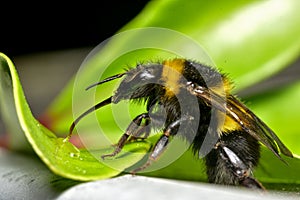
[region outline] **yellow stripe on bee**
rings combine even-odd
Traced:
[[[226,135],[226,133],[234,131],[242,129],[241,128],[241,126],[234,120],[230,117],[226,115],[222,112],[218,112],[219,127],[218,128],[220,131],[220,133],[225,133]]]
[[[163,62],[162,80],[165,82],[166,94],[167,97],[169,97],[179,93],[180,88],[179,83],[178,83],[182,75],[183,69],[184,71],[184,66],[185,60],[183,59],[175,59],[171,60],[168,60]]]
[[[241,128],[240,124],[230,117],[223,112],[219,111],[218,114],[218,119],[219,123],[218,128],[220,134],[224,133],[225,134],[233,131],[240,130]],[[226,97],[231,94],[230,93],[232,89],[232,84],[230,80],[227,77],[223,76],[222,78],[222,82],[214,87],[211,87],[210,89],[217,94],[222,97]],[[241,106],[237,105],[241,111],[242,110],[244,112],[246,111],[240,107]]]
[[[217,86],[213,87],[210,87],[211,90],[217,94],[221,96],[224,96],[230,94],[231,91],[233,87],[231,82],[230,81],[227,77],[222,77],[222,82],[220,82]]]

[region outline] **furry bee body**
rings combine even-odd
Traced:
[[[128,100],[146,104],[147,112],[140,115],[134,119],[120,139],[114,152],[101,157],[112,157],[119,153],[129,138],[139,138],[142,134],[146,138],[153,129],[160,129],[163,133],[152,150],[146,164],[132,172],[135,173],[146,168],[162,154],[172,137],[180,136],[190,143],[197,158],[205,154],[206,169],[209,182],[230,185],[241,185],[246,187],[263,189],[263,187],[252,175],[253,168],[257,166],[260,155],[260,142],[266,146],[280,159],[279,150],[286,155],[292,157],[292,153],[287,149],[275,134],[256,116],[231,94],[232,85],[229,79],[214,68],[192,61],[184,59],[173,59],[158,63],[140,64],[124,73],[113,76],[93,85],[98,85],[111,80],[125,76],[117,89],[111,97],[96,105],[84,113],[75,120],[70,129],[70,136],[74,127],[82,117],[92,111],[110,103],[117,103],[123,100]],[[207,147],[203,153],[202,148],[203,144]],[[209,141],[204,139],[209,136]]]

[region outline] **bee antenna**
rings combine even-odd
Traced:
[[[127,73],[121,73],[116,75],[115,75],[107,78],[103,80],[93,84],[87,87],[86,90],[89,90],[91,88],[104,83],[107,82],[111,81],[115,79],[120,78]]]
[[[72,134],[73,131],[76,125],[81,119],[90,113],[102,107],[111,103],[111,101],[112,97],[110,97],[105,100],[95,105],[87,110],[74,120],[70,127],[68,136],[67,136],[66,140],[69,140],[71,138]]]

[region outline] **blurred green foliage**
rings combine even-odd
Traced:
[[[235,81],[235,93],[268,78],[288,66],[299,57],[300,47],[300,14],[298,10],[300,6],[300,1],[296,0],[252,1],[239,0],[235,1],[194,1],[166,0],[164,1],[151,1],[137,17],[124,27],[114,36],[96,48],[82,65],[76,76],[70,82],[45,113],[43,119],[52,133],[36,121],[31,114],[23,95],[22,90],[12,63],[2,54],[1,72],[12,78],[12,85],[6,84],[9,78],[1,79],[2,93],[12,89],[11,98],[3,101],[15,108],[17,118],[5,120],[10,121],[17,120],[35,151],[48,166],[56,173],[68,178],[89,180],[109,177],[117,175],[124,169],[141,158],[129,156],[121,158],[120,162],[115,160],[118,170],[100,164],[88,151],[76,148],[69,143],[65,143],[53,134],[62,135],[66,133],[73,119],[97,102],[110,96],[118,81],[88,91],[83,91],[87,86],[99,80],[111,75],[122,72],[124,67],[135,66],[137,62],[146,62],[150,60],[161,60],[179,56],[206,63],[218,68]],[[300,117],[300,108],[297,103],[300,96],[300,85],[299,83],[271,92],[267,92],[262,95],[248,97],[247,102],[251,101],[250,108],[271,127],[287,146],[296,154],[300,154],[299,144],[297,144],[300,127],[295,125]],[[133,117],[145,109],[122,102],[120,105],[107,106],[94,115],[87,116],[77,127],[77,131],[83,133],[80,137],[89,150],[96,148],[103,148],[111,142],[115,143]],[[258,179],[266,183],[292,183],[296,184],[300,182],[300,162],[298,158],[287,159],[290,165],[286,166],[267,150],[263,148],[261,163],[255,174]],[[186,152],[183,156],[166,168],[147,174],[151,176],[160,176],[178,179],[199,180],[205,180],[205,176],[203,163],[194,159],[190,152]],[[139,146],[144,151],[150,147],[146,143]],[[84,157],[70,158],[70,153],[75,153]],[[128,151],[135,149],[136,145],[127,145]],[[69,161],[68,165],[64,165],[61,161]],[[99,136],[98,132],[105,133],[105,136]],[[89,175],[85,176],[84,172],[90,171]],[[95,155],[100,155],[98,150]],[[95,166],[95,170],[90,169]]]

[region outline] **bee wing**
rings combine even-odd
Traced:
[[[255,138],[259,140],[279,157],[278,150],[279,147],[280,151],[280,152],[287,156],[292,157],[294,157],[293,156],[290,150],[286,147],[272,130],[259,118],[251,111],[244,105],[234,97],[233,96],[229,96],[228,98],[227,96],[227,113],[240,124],[245,131],[246,131]],[[237,115],[239,119],[235,119],[235,115]]]
[[[241,126],[244,131],[248,133],[262,143],[273,152],[276,156],[282,160],[279,153],[278,147],[280,150],[280,152],[289,157],[293,157],[293,155],[289,149],[285,146],[271,129],[251,111],[244,105],[233,96],[231,95],[225,98],[208,89],[204,87],[198,86],[193,86],[187,89],[191,91],[190,92],[203,100],[208,104],[222,112],[226,113],[226,115],[230,117],[234,120]]]

